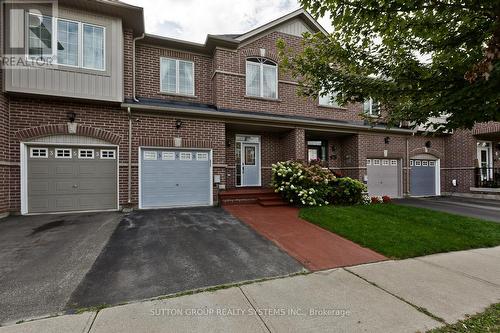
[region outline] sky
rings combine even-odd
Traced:
[[[162,0],[121,0],[127,3],[144,8],[146,31],[148,33],[200,43],[204,43],[207,34],[222,34],[243,33],[298,9],[299,5],[296,0]],[[331,30],[327,19],[323,18],[318,21],[327,31]]]

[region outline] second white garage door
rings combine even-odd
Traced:
[[[206,206],[212,204],[211,159],[211,152],[204,150],[156,149],[142,148],[140,151],[141,157],[140,176],[140,208],[186,207],[189,206]]]
[[[401,165],[400,160],[394,159],[367,159],[367,163],[368,191],[370,196],[382,196],[386,195],[392,197],[401,197]]]

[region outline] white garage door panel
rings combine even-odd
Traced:
[[[206,151],[192,150],[158,149],[141,149],[141,208],[179,207],[180,206],[203,206],[211,204],[211,161],[206,159]],[[181,154],[185,157],[190,155],[185,153],[191,153],[192,160],[181,160]],[[205,153],[202,155],[196,153]]]
[[[386,195],[392,197],[401,197],[401,165],[400,160],[390,159],[368,159],[367,163],[368,191],[370,196],[382,196]]]

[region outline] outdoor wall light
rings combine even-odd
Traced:
[[[432,143],[430,142],[432,141],[426,141],[425,144],[426,149],[427,148],[431,148]]]
[[[175,126],[177,130],[181,128],[182,124],[182,121],[180,120],[176,120],[176,122]]]
[[[387,144],[391,143],[390,142],[390,137],[385,137],[384,139],[384,143]]]
[[[67,115],[68,120],[72,123],[75,121],[76,117],[76,113],[74,112],[68,112]]]

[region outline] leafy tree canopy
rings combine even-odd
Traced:
[[[431,117],[448,116],[447,128],[471,128],[475,122],[500,121],[500,0],[299,0],[302,6],[316,17],[329,15],[334,31],[328,36],[321,34],[305,34],[303,53],[293,54],[282,40],[278,44],[283,65],[301,84],[301,94],[314,97],[323,92],[336,92],[338,103],[361,102],[369,97],[381,102],[390,126],[405,121],[423,124]]]

